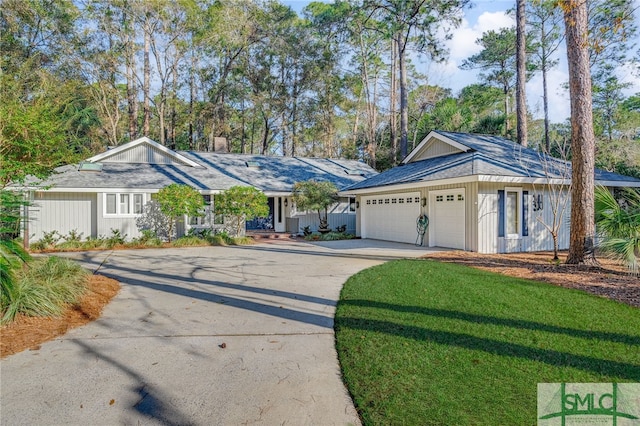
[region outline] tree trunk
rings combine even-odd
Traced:
[[[196,95],[195,75],[196,63],[195,49],[192,46],[191,62],[191,66],[189,72],[190,98],[189,96],[189,149],[193,150],[195,149],[194,138],[194,127],[195,119],[194,102]]]
[[[408,98],[407,75],[405,51],[407,40],[402,37],[399,37],[397,50],[400,75],[400,110],[401,114],[400,123],[400,156],[403,160],[407,156],[408,152]],[[393,165],[397,164],[396,157],[394,157]]]
[[[525,0],[517,0],[516,17],[517,22],[516,37],[516,48],[517,52],[516,59],[517,74],[516,93],[517,136],[518,143],[526,148],[527,144],[527,116],[526,93],[526,46],[525,33],[526,29],[525,8]]]
[[[138,109],[136,84],[134,71],[135,67],[135,32],[128,3],[125,2],[123,8],[122,23],[125,30],[125,48],[126,62],[125,66],[127,101],[128,124],[129,136],[129,140],[133,140],[137,138],[137,115]]]
[[[570,89],[572,142],[572,172],[570,240],[570,245],[567,263],[572,264],[584,263],[586,253],[593,251],[593,238],[595,233],[594,214],[594,173],[595,139],[593,125],[591,79],[590,73],[587,17],[587,6],[583,0],[569,0],[561,3],[564,13]]]
[[[548,96],[548,87],[547,76],[546,61],[547,60],[543,59],[542,67],[543,87],[543,97],[544,119],[544,139],[545,143],[546,153],[550,153],[550,147],[549,124]]]
[[[397,78],[396,74],[397,66],[397,58],[398,54],[397,50],[396,37],[393,37],[391,44],[391,70],[390,93],[390,110],[389,114],[390,126],[391,152],[390,157],[392,165],[396,163],[397,153],[397,125],[396,108],[397,86]]]
[[[150,106],[150,59],[149,55],[150,51],[150,32],[151,30],[149,25],[150,13],[145,11],[144,28],[144,40],[143,63],[143,95],[144,99],[143,104],[143,136],[149,136],[150,128],[150,113],[151,115]]]

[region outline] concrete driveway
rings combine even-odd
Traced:
[[[359,424],[359,419],[341,379],[334,343],[333,317],[342,284],[354,273],[392,258],[421,256],[427,251],[408,245],[361,240],[315,244],[302,242],[266,243],[253,246],[139,250],[66,254],[82,262],[87,268],[120,281],[123,288],[97,321],[71,331],[60,339],[43,344],[39,350],[22,352],[4,359],[0,365],[0,424],[5,425],[125,425],[142,424],[187,425],[291,424],[328,425]]]

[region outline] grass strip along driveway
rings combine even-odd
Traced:
[[[365,425],[392,424],[488,424],[536,424],[537,382],[640,382],[640,310],[578,291],[510,277],[453,264],[446,264],[424,259],[394,261],[362,271],[349,279],[343,288],[337,310],[335,323],[338,353],[347,386]]]

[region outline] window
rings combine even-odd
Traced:
[[[142,214],[143,212],[143,207],[144,203],[143,198],[144,200],[143,194],[133,194],[133,213],[136,214]]]
[[[436,202],[442,202],[444,199],[445,198],[441,195],[437,195],[436,198]]]
[[[528,226],[527,222],[528,212],[527,205],[528,195],[528,191],[524,191],[520,188],[510,188],[508,187],[503,190],[498,191],[498,199],[499,215],[498,220],[499,232],[499,236],[509,238],[519,238],[523,236],[528,236]]]
[[[446,196],[446,201],[454,201],[454,195],[450,194]]]
[[[113,193],[109,193],[104,196],[104,215],[125,216],[130,216],[142,214],[144,209],[145,199],[145,194],[133,194]]]
[[[106,194],[106,208],[105,213],[108,214],[115,214],[117,213],[116,208],[116,200],[117,194]]]
[[[129,202],[130,196],[129,194],[120,194],[119,211],[120,214],[130,214]]]

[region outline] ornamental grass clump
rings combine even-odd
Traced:
[[[49,257],[34,261],[17,273],[13,289],[9,298],[2,298],[2,317],[0,322],[5,323],[11,322],[19,314],[30,316],[60,316],[67,305],[76,303],[85,290],[85,285],[89,272],[76,263],[68,259]]]

